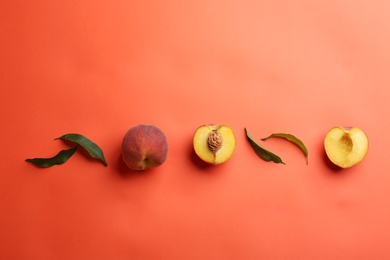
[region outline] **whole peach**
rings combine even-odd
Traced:
[[[157,127],[153,125],[140,124],[135,126],[128,130],[124,137],[122,144],[122,157],[127,166],[131,169],[136,170],[144,170],[157,167],[163,164],[167,158],[168,152],[168,145],[166,137],[162,130]]]

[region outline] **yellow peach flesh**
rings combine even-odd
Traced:
[[[193,143],[194,149],[196,154],[204,161],[211,164],[220,164],[225,162],[230,159],[235,149],[236,143],[236,139],[233,130],[228,126],[224,125],[220,126],[214,125],[205,125],[198,128],[194,134]],[[210,148],[208,144],[208,140],[209,136],[213,131],[217,131],[221,135],[222,139],[222,144],[219,149],[214,153]]]
[[[365,133],[361,129],[357,128],[350,128],[350,129],[339,127],[333,127],[327,134],[324,141],[324,147],[327,155],[331,162],[343,168],[348,168],[362,161],[366,155],[368,150],[368,139]]]

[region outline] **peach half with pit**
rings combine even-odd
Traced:
[[[216,165],[221,164],[229,160],[233,154],[236,146],[236,140],[233,129],[226,125],[215,125],[211,124],[209,125],[205,125],[198,127],[194,134],[193,139],[193,147],[195,152],[200,159],[207,163]]]
[[[163,164],[166,160],[168,153],[168,144],[166,136],[161,129],[153,125],[141,124],[133,127],[126,132],[122,142],[122,157],[127,166],[133,170],[144,170],[157,167]]]
[[[365,157],[368,151],[368,139],[365,133],[362,129],[354,127],[334,127],[329,130],[324,139],[324,146],[326,154],[330,161],[334,164],[342,168],[348,168],[353,166],[361,162]]]

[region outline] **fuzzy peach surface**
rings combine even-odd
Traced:
[[[161,129],[153,125],[140,124],[132,127],[126,132],[122,142],[122,157],[126,165],[133,170],[145,170],[161,166],[166,161],[168,154],[168,142],[164,133]]]

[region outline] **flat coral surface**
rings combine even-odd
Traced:
[[[389,158],[390,108],[390,3],[386,1],[271,1],[267,0],[155,1],[40,1],[2,0],[0,4],[0,94],[1,98],[0,229],[0,259],[59,260],[66,259],[241,259],[354,259],[390,259],[390,162]],[[120,145],[125,132],[131,127],[140,123],[155,124],[165,132],[169,143],[169,158],[161,167],[145,172],[134,172],[127,169],[121,158]],[[345,170],[334,168],[325,157],[323,139],[327,131],[335,125],[360,127],[367,133],[370,147],[367,156],[360,164]],[[192,137],[197,127],[204,124],[228,124],[235,130],[237,146],[232,158],[222,166],[207,166],[198,159],[192,149]],[[25,162],[25,158],[54,156],[59,150],[71,147],[66,143],[53,139],[67,133],[81,133],[101,146],[107,160],[108,168],[81,151],[63,165],[42,169]],[[257,141],[281,157],[286,165],[262,161],[253,151],[245,137],[245,126]],[[259,140],[275,132],[292,133],[305,143],[309,151],[309,165],[297,146],[280,139]]]

